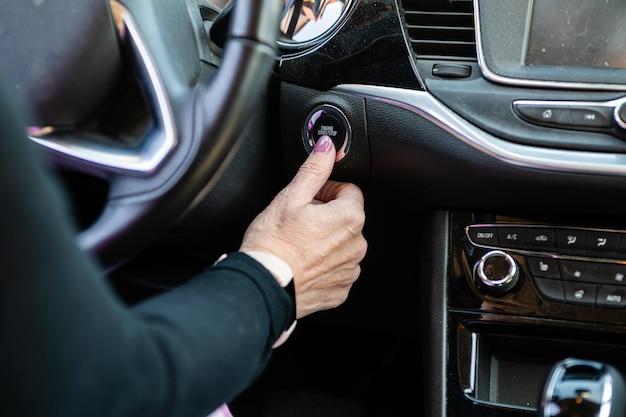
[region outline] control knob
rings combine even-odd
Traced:
[[[475,278],[480,288],[488,292],[503,294],[513,289],[519,281],[519,269],[515,260],[508,254],[499,250],[494,250],[484,255],[476,264],[474,272]]]

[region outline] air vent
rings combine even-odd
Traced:
[[[476,51],[473,1],[456,0],[430,1],[403,0],[405,11],[405,19],[411,44],[418,57],[425,59],[441,59],[475,61],[477,56]]]

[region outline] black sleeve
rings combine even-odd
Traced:
[[[288,295],[265,268],[246,255],[234,254],[182,287],[130,309],[121,303],[108,287],[101,271],[74,243],[74,234],[65,217],[63,203],[46,173],[39,165],[14,111],[2,98],[0,90],[0,379],[0,416],[114,416],[153,417],[166,416],[203,417],[247,387],[263,369],[271,351],[271,344],[287,326],[294,308]]]

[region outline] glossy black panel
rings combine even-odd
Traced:
[[[285,171],[289,177],[293,176],[307,155],[303,138],[303,131],[309,114],[315,109],[323,105],[330,105],[345,115],[352,131],[352,140],[349,151],[345,157],[334,166],[332,179],[339,181],[349,181],[365,188],[369,182],[370,166],[370,155],[365,113],[365,99],[345,94],[330,92],[322,92],[286,83],[281,83],[280,91],[281,95],[280,109],[281,113],[281,135]]]
[[[451,310],[447,322],[450,339],[447,358],[447,417],[479,416],[484,417],[507,417],[536,416],[534,408],[550,368],[560,360],[574,356],[582,359],[597,360],[616,366],[622,373],[626,366],[623,347],[626,343],[625,327],[605,326],[588,323],[578,323],[532,318],[517,317],[506,315],[463,312]],[[508,387],[505,378],[494,381],[498,389],[511,393],[521,390],[532,404],[528,406],[498,406],[485,400],[479,400],[474,397],[476,390],[485,389],[495,392],[496,386],[488,384],[483,385],[493,371],[494,359],[517,369],[518,373],[514,374],[515,382]],[[477,364],[473,378],[471,372],[472,359]],[[472,347],[471,341],[472,333],[478,342]],[[534,380],[524,377],[534,374]],[[519,384],[528,384],[532,386],[523,386]]]
[[[449,279],[450,291],[449,308],[528,317],[537,317],[572,321],[626,325],[626,319],[622,310],[603,307],[591,307],[551,301],[541,296],[536,284],[531,277],[530,268],[527,256],[511,253],[520,267],[520,284],[515,290],[503,295],[485,295],[480,292],[474,282],[473,273],[474,264],[485,254],[490,250],[469,244],[464,230],[467,225],[483,222],[490,223],[502,222],[507,223],[503,217],[495,217],[491,220],[466,214],[455,214],[453,218],[451,235],[452,243],[452,265]],[[527,224],[535,222],[528,220]]]
[[[320,47],[310,52],[283,58],[280,65],[280,78],[285,81],[300,85],[321,89],[325,89],[343,83],[357,83],[383,85],[416,89],[422,88],[413,70],[398,11],[398,6],[394,0],[357,0],[343,27],[330,39]]]
[[[447,278],[448,288],[446,304],[448,313],[445,334],[449,335],[447,349],[447,362],[443,371],[448,377],[446,385],[446,416],[458,416],[479,415],[489,417],[509,417],[534,415],[544,381],[553,365],[562,359],[573,357],[604,362],[615,366],[623,372],[626,367],[624,356],[626,341],[626,321],[623,310],[570,304],[552,301],[539,293],[536,281],[531,278],[531,268],[537,275],[537,265],[532,264],[534,258],[508,250],[520,266],[520,285],[505,295],[486,295],[479,290],[473,279],[473,266],[489,249],[470,244],[464,229],[471,224],[499,224],[565,225],[574,227],[621,228],[621,223],[596,223],[592,225],[569,218],[530,220],[502,216],[453,213],[450,225],[450,262]],[[543,279],[550,283],[562,283],[561,279]],[[489,227],[501,239],[496,227]],[[518,228],[506,227],[514,232]],[[545,269],[541,269],[542,275],[547,273]]]

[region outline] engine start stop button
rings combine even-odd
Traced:
[[[333,141],[337,154],[336,162],[345,158],[349,151],[352,141],[351,132],[351,128],[347,118],[343,112],[336,107],[331,105],[323,105],[317,107],[310,112],[305,123],[303,131],[303,140],[306,151],[311,153],[316,142],[323,136],[329,136]]]

